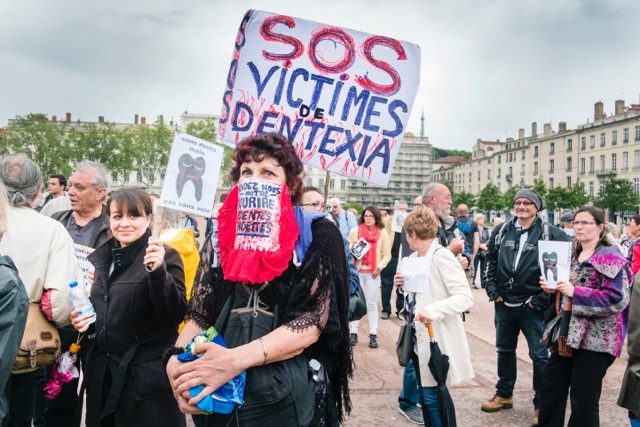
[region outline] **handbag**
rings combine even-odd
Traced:
[[[396,344],[396,351],[398,359],[400,366],[405,367],[411,358],[413,350],[413,335],[410,324],[405,323],[401,326],[398,338]]]
[[[366,298],[362,286],[358,285],[355,293],[351,294],[349,298],[349,306],[348,321],[356,321],[361,319],[367,313],[366,302]]]
[[[572,353],[572,349],[567,344],[568,332],[571,315],[571,309],[572,301],[570,297],[567,297],[563,308],[560,307],[562,297],[560,293],[556,293],[556,316],[546,324],[540,343],[551,352],[564,357],[571,357]]]
[[[56,326],[46,318],[39,306],[39,303],[30,303],[29,306],[26,324],[17,357],[12,370],[13,374],[27,373],[52,364],[60,355],[61,347],[60,337]]]

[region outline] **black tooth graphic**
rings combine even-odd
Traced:
[[[179,172],[176,181],[176,189],[178,197],[181,197],[184,187],[187,182],[192,182],[194,186],[196,199],[199,203],[202,197],[203,186],[202,175],[204,174],[206,167],[206,163],[203,157],[193,158],[190,154],[186,153],[180,157],[178,166]]]
[[[553,252],[549,253],[545,252],[544,251],[543,256],[544,269],[543,274],[546,280],[548,270],[551,270],[554,280],[556,281],[558,280],[557,276],[558,274],[557,269],[557,265],[558,257],[557,253]]]

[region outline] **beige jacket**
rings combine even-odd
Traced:
[[[382,228],[379,239],[376,246],[376,261],[377,267],[381,271],[384,269],[391,259],[391,246],[388,233]],[[358,234],[359,226],[352,229],[349,234],[348,239],[351,248],[359,239]],[[359,268],[361,264],[361,260],[356,260],[356,266]]]
[[[470,351],[461,315],[466,310],[473,306],[473,296],[464,272],[459,262],[451,252],[434,240],[424,258],[431,257],[429,273],[429,285],[426,293],[416,293],[416,312],[425,309],[433,319],[433,328],[436,339],[442,352],[450,357],[450,366],[447,378],[447,385],[452,385],[474,378],[474,373],[471,362]],[[430,340],[427,329],[422,323],[416,321],[416,334],[422,383],[424,387],[432,387],[437,385],[428,367],[430,356]],[[418,257],[417,251],[410,257]]]
[[[30,302],[39,302],[44,291],[51,289],[51,300],[53,319],[57,326],[64,326],[69,324],[72,305],[70,300],[69,283],[75,280],[83,284],[82,275],[78,267],[73,241],[65,228],[57,221],[43,215],[30,208],[9,206],[7,210],[7,231],[0,242],[0,253],[11,257],[17,267],[19,275],[25,286]]]

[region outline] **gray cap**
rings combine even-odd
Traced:
[[[572,222],[574,218],[574,214],[572,213],[566,213],[561,217],[560,221],[564,223],[565,222]]]
[[[519,198],[525,198],[533,202],[536,207],[537,211],[540,211],[546,209],[546,205],[539,194],[533,190],[524,188],[518,191],[515,196],[513,202],[514,202]]]

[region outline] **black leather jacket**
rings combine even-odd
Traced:
[[[537,241],[542,238],[543,230],[542,221],[538,216],[527,230],[528,234],[517,267],[514,265],[519,250],[520,242],[521,228],[516,226],[517,218],[494,228],[489,241],[487,260],[487,272],[486,291],[490,301],[494,301],[499,295],[505,302],[515,304],[525,303],[531,296],[531,303],[536,310],[546,310],[549,305],[549,296],[540,287],[540,280],[541,272],[539,266]],[[568,241],[568,236],[561,230],[549,223],[549,240]],[[502,237],[502,241],[497,244],[496,239],[500,232],[501,227],[507,227]]]

